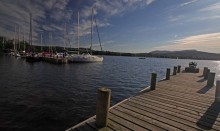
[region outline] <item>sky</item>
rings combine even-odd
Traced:
[[[0,0],[0,35],[11,39],[16,38],[22,40],[24,34],[25,41],[29,41],[30,23],[29,24],[30,18],[29,14],[31,13],[33,18],[33,45],[41,45],[41,33],[43,37],[43,45],[48,46],[49,44],[49,34],[52,34],[52,45],[71,47],[77,47],[77,36],[79,35],[79,39],[80,47],[90,47],[91,39],[91,26],[92,8],[93,10],[93,41],[92,39],[93,49],[100,50],[95,19],[97,24],[103,50],[108,51],[143,53],[158,50],[168,50],[172,51],[183,50],[196,50],[216,53],[220,53],[220,0]],[[78,11],[79,13],[79,33],[77,31]]]

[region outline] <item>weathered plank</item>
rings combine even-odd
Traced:
[[[139,106],[138,106],[125,105],[121,106],[128,110],[132,110],[131,111],[127,113],[136,112],[137,112],[141,114],[142,115],[144,115],[153,119],[155,119],[161,122],[162,123],[169,125],[173,125],[171,126],[178,128],[176,129],[185,130],[198,130],[201,128],[197,128],[197,127],[192,124],[194,123],[185,120],[178,117],[173,116],[169,114],[167,114],[163,112],[157,111],[150,108],[143,108]],[[119,108],[121,107],[116,107]]]
[[[112,110],[110,114],[111,114],[109,117],[110,119],[116,121],[118,123],[120,123],[125,126],[131,130],[136,130],[140,131],[149,130],[145,128],[140,126],[141,125],[138,125],[131,119],[126,118],[123,113],[120,112],[116,110]]]
[[[146,106],[151,106],[151,107],[163,109],[175,112],[179,114],[181,114],[185,116],[193,117],[197,119],[199,119],[204,113],[205,112],[201,113],[202,112],[198,113],[198,112],[183,108],[182,108],[175,106],[174,106],[170,104],[161,103],[156,101],[152,101],[149,99],[144,100],[133,98],[135,99],[132,99],[128,102],[132,102],[134,104],[138,104]],[[212,116],[208,116],[206,120],[214,120]],[[214,119],[217,121],[215,122],[220,123],[220,118],[219,117]],[[220,125],[219,123],[218,125]]]
[[[197,128],[197,126],[195,124],[197,121],[201,116],[197,117],[193,116],[184,115],[180,112],[176,112],[175,109],[168,109],[170,110],[165,109],[162,107],[160,107],[148,104],[144,104],[139,102],[135,102],[137,103],[130,101],[132,102],[128,101],[125,103],[130,106],[136,107],[140,109],[145,110],[149,112],[154,113],[160,112],[160,114],[164,117],[166,116],[168,119],[173,118],[176,122],[177,120],[184,124],[191,126],[195,128]],[[209,127],[210,125],[208,118],[205,122],[205,120],[201,121],[201,126],[205,127]],[[213,129],[220,129],[220,122],[214,121],[216,122],[211,124],[213,124]],[[178,120],[178,119],[182,119],[183,120]],[[124,105],[120,105],[123,106],[124,108]]]
[[[123,104],[119,106],[115,108],[116,109],[112,111],[114,112],[115,111],[119,111],[118,113],[122,115],[124,117],[126,117],[126,119],[130,120],[138,125],[140,125],[140,126],[150,130],[167,130],[165,129],[161,127],[160,127],[152,122],[154,120],[150,119],[146,119],[146,117],[135,112],[130,111],[122,108],[120,108],[124,106],[121,106],[125,104]],[[172,129],[174,128],[169,128]]]

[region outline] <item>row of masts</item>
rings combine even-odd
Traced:
[[[20,40],[20,27],[17,27],[15,24],[15,30],[14,34],[13,38],[14,36],[13,40],[14,50],[17,51],[17,48],[20,50],[21,49]],[[26,47],[25,42],[25,33],[24,32],[25,32],[23,28],[23,48],[24,52]],[[17,35],[17,40],[16,37],[16,33]],[[17,46],[17,42],[18,44],[18,48]],[[3,40],[4,42],[4,39]]]
[[[13,41],[14,49],[14,51],[17,51],[17,45],[16,38],[16,34],[18,35],[17,38],[18,37],[17,41],[18,41],[19,50],[21,49],[20,44],[20,28],[15,25],[15,29]],[[32,19],[32,15],[30,12],[30,30],[29,37],[30,49],[31,53],[33,50],[33,46],[32,48],[33,44],[32,42],[33,38],[33,34]],[[91,25],[91,38],[90,53],[92,56],[92,50],[93,42],[92,44],[93,38],[93,10],[92,8]],[[78,12],[77,29],[77,44],[78,52],[77,52],[79,55],[79,46],[80,42],[79,29],[79,12]],[[65,22],[64,29],[64,51],[66,48],[67,39],[66,41],[67,30],[67,26]],[[49,52],[52,52],[52,38],[53,40],[52,34],[53,33],[49,32]],[[23,28],[23,47],[24,45],[23,49],[24,51],[26,50],[25,37],[25,31]],[[41,52],[42,50],[43,52],[43,37],[41,32],[40,37]],[[101,52],[102,50],[99,34],[96,20],[95,18],[95,22],[98,35],[100,45],[101,49]]]
[[[20,44],[20,27],[18,26],[17,28],[16,24],[14,28],[13,43],[13,47],[15,52],[16,52],[21,49]],[[32,22],[32,15],[30,12],[30,29],[29,42],[31,47],[30,48],[31,51],[33,51],[32,48],[33,50],[32,46],[33,46],[32,40],[33,38],[32,35],[33,37]],[[52,41],[53,43],[52,38],[53,40],[52,34],[53,33],[49,32],[49,52],[52,52]],[[27,50],[26,49],[25,36],[25,31],[23,28],[23,51]],[[41,32],[40,36],[41,40],[40,39],[41,51],[42,53],[43,49],[43,36]],[[3,37],[3,44],[5,40],[4,39]],[[65,30],[66,28],[66,23],[65,25]],[[17,48],[17,44],[18,42],[18,46]],[[65,50],[65,45],[64,48]],[[17,40],[16,38],[17,36]]]

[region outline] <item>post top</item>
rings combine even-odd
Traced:
[[[98,88],[98,91],[103,92],[111,92],[111,90],[105,87],[100,87],[102,88]]]
[[[153,72],[155,73],[150,73],[153,75],[157,75],[157,73]]]

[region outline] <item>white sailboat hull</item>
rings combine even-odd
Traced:
[[[92,55],[88,54],[82,54],[78,55],[72,55],[68,58],[69,60],[69,62],[80,63],[85,63],[98,62],[102,62],[103,61],[103,57],[101,56]]]

